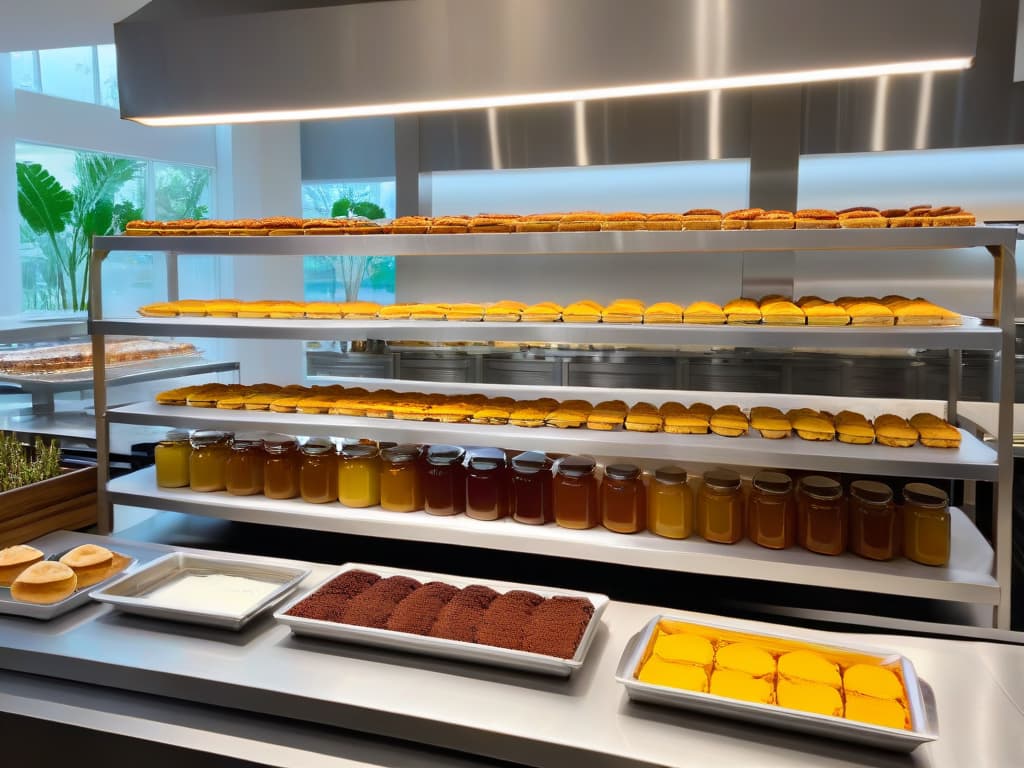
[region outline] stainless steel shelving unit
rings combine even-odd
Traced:
[[[107,410],[104,392],[105,372],[97,366],[96,403],[101,515],[108,527],[114,500],[227,518],[375,535],[487,546],[690,571],[728,574],[784,582],[816,582],[834,586],[994,605],[993,625],[1009,627],[1011,533],[1013,365],[999,366],[999,438],[995,451],[965,432],[959,451],[813,444],[798,440],[770,441],[752,437],[733,440],[711,436],[652,435],[422,423],[334,416],[203,410],[139,404]],[[956,420],[960,349],[998,351],[1003,361],[1014,359],[1015,228],[980,227],[882,230],[821,230],[705,232],[619,232],[488,235],[361,235],[289,237],[97,237],[91,270],[93,343],[102,349],[104,336],[116,333],[282,339],[408,338],[469,341],[485,339],[642,344],[824,348],[949,349],[951,383],[944,407],[947,418]],[[353,434],[390,439],[540,447],[636,458],[669,458],[684,461],[995,482],[997,503],[992,548],[959,511],[954,514],[955,556],[951,568],[907,575],[905,562],[867,566],[856,558],[839,558],[830,563],[802,562],[805,553],[772,553],[772,563],[741,546],[727,554],[703,551],[699,542],[654,542],[652,537],[604,537],[602,532],[517,531],[506,525],[464,532],[469,521],[396,520],[370,520],[345,508],[300,511],[294,506],[219,496],[184,498],[185,494],[158,491],[144,473],[107,483],[104,455],[111,424],[217,424],[238,428],[273,428],[300,434]],[[298,320],[110,319],[102,314],[102,264],[109,251],[156,250],[176,254],[263,255],[382,255],[416,257],[497,255],[529,259],[574,254],[621,254],[640,259],[647,254],[771,253],[793,251],[887,251],[986,248],[993,258],[993,313],[998,326],[927,329],[660,327],[610,325],[311,321]],[[750,394],[701,393],[700,399],[756,405]],[[844,400],[870,414],[899,407],[897,402]],[[620,390],[592,389],[581,394],[591,400],[619,395]],[[759,395],[761,402],[779,402],[786,396]],[[659,398],[684,398],[681,393],[658,391]],[[814,404],[825,399],[800,397],[801,405]],[[582,391],[565,388],[562,396],[580,396]],[[678,560],[665,553],[675,546]]]

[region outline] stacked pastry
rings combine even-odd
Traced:
[[[93,360],[91,343],[72,343],[15,350],[0,353],[0,372],[11,374],[40,374],[86,370],[92,367]],[[107,366],[161,358],[196,354],[195,346],[188,343],[134,339],[111,341],[106,344],[105,355]]]
[[[64,553],[58,560],[44,560],[44,552],[28,545],[18,545],[0,550],[0,587],[9,587],[12,598],[18,601],[39,604],[52,604],[68,598],[78,590],[93,586],[123,570],[131,560],[104,547],[92,544],[83,544]]]
[[[290,609],[287,615],[498,647],[569,659],[573,658],[593,615],[594,607],[587,599],[565,596],[544,597],[522,589],[501,593],[480,584],[461,588],[438,581],[422,584],[416,580],[402,575],[383,578],[365,571],[350,570],[335,578]]]
[[[598,323],[625,324],[777,325],[876,326],[886,325],[953,326],[962,324],[961,315],[923,299],[892,295],[880,299],[869,297],[841,297],[831,302],[816,296],[805,296],[795,301],[790,297],[771,295],[756,299],[740,297],[722,305],[707,301],[698,301],[686,306],[672,302],[658,302],[649,306],[634,298],[617,298],[607,305],[588,299],[564,305],[544,301],[531,305],[513,300],[503,300],[493,303],[445,302],[402,303],[383,305],[372,302],[301,302],[285,300],[242,301],[234,299],[197,300],[193,299],[154,303],[138,308],[138,314],[148,317],[225,317],[287,319],[401,320]]]
[[[872,421],[860,413],[847,410],[834,414],[809,408],[792,409],[785,413],[772,406],[756,406],[748,413],[733,403],[715,408],[701,401],[688,406],[671,400],[657,406],[648,402],[627,403],[617,399],[593,403],[580,399],[561,401],[549,397],[527,400],[472,394],[449,395],[385,390],[370,391],[361,387],[279,385],[264,383],[247,386],[213,383],[172,389],[157,394],[156,401],[161,405],[310,414],[322,414],[417,421],[529,427],[584,428],[601,431],[662,432],[676,434],[714,434],[733,438],[747,435],[752,428],[766,439],[785,439],[795,432],[799,438],[814,441],[838,441],[851,444],[879,443],[894,447],[909,447],[919,443],[929,447],[956,448],[960,445],[961,432],[941,417],[928,413],[918,413],[909,420],[895,414],[881,414]]]
[[[775,638],[718,633],[712,628],[663,620],[659,624],[648,650],[635,673],[636,679],[644,683],[807,712],[903,730],[911,728],[905,688],[895,668],[867,661],[863,655],[800,647],[792,642],[782,645]]]

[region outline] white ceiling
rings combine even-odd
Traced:
[[[113,43],[113,25],[146,4],[147,0],[0,0],[0,52],[67,47],[80,45]]]

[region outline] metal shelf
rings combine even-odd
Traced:
[[[393,513],[376,508],[354,509],[335,504],[315,505],[296,500],[273,500],[261,496],[239,497],[223,493],[199,493],[184,489],[157,488],[153,467],[111,480],[107,487],[113,502],[239,521],[360,535],[515,551],[666,570],[798,584],[822,583],[845,589],[943,600],[990,604],[998,603],[1000,588],[991,575],[993,556],[991,547],[959,509],[952,510],[952,560],[948,568],[933,568],[902,559],[886,562],[870,561],[851,554],[830,558],[795,548],[780,551],[764,549],[746,540],[730,546],[709,543],[697,536],[684,540],[671,540],[648,533],[621,535],[604,529],[568,530],[555,525],[529,526],[507,520],[484,522],[463,515],[442,517],[422,513]]]
[[[86,315],[84,314],[65,316],[51,315],[41,315],[37,316],[30,314],[15,316],[0,317],[0,344],[24,343],[54,341],[88,334]]]
[[[795,437],[781,440],[767,440],[752,435],[736,438],[707,435],[646,434],[623,431],[605,431],[441,423],[355,417],[194,408],[142,403],[109,409],[108,418],[111,423],[229,429],[237,431],[277,431],[291,434],[364,437],[401,442],[499,446],[511,449],[527,449],[635,458],[715,463],[755,467],[777,466],[789,469],[871,475],[876,474],[946,479],[995,480],[998,468],[995,451],[964,431],[960,449],[896,448],[879,445],[866,446],[806,441]]]
[[[956,327],[793,327],[718,325],[653,325],[598,323],[515,323],[432,321],[265,319],[195,317],[172,318],[135,318],[96,320],[92,325],[93,332],[111,335],[148,335],[152,336],[324,340],[372,339],[395,340],[510,341],[723,347],[784,348],[862,348],[1000,350],[1001,332],[998,328],[975,325]]]
[[[232,361],[209,361],[192,356],[185,359],[167,358],[141,361],[134,363],[107,366],[107,385],[134,384],[173,378],[239,370],[239,363]],[[93,372],[89,370],[79,372],[30,375],[0,374],[0,383],[15,383],[27,392],[52,394],[93,389]]]
[[[167,251],[183,254],[253,255],[363,255],[367,256],[512,255],[547,257],[558,254],[732,252],[764,252],[798,250],[860,250],[964,248],[986,246],[1013,247],[1017,228],[1010,226],[974,227],[753,231],[609,232],[428,235],[346,235],[263,237],[218,236],[150,237],[120,236],[95,238],[94,247],[97,251]]]

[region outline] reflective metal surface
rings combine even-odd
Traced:
[[[131,118],[237,114],[339,107],[367,107],[370,114],[395,114],[401,104],[418,103],[417,112],[456,107],[441,101],[503,97],[527,104],[539,94],[563,102],[569,92],[590,91],[586,98],[603,98],[600,90],[644,86],[655,92],[660,84],[973,57],[975,50],[979,0],[903,0],[900,13],[891,13],[888,0],[861,0],[854,14],[845,0],[633,0],[626,5],[620,0],[419,0],[412,2],[299,2],[284,0],[242,3],[231,0],[155,0],[115,26],[122,116]]]

